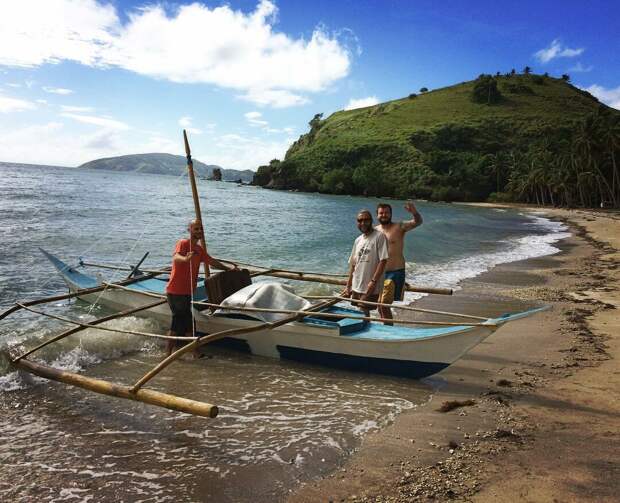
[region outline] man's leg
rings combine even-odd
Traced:
[[[168,339],[166,343],[166,355],[169,356],[171,355],[176,346],[176,340],[170,339]],[[170,331],[168,331],[167,335],[170,336],[175,336],[174,332]]]
[[[391,279],[385,279],[382,292],[379,298],[379,303],[390,304],[394,301],[395,285],[394,281]],[[387,319],[393,319],[391,308],[384,306],[379,306],[378,310],[381,317]],[[388,321],[384,322],[385,326],[386,325],[392,326],[394,322]]]

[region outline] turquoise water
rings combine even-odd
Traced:
[[[134,264],[149,250],[145,268],[168,264],[176,240],[185,234],[186,223],[193,216],[193,205],[187,177],[75,170],[62,168],[0,167],[0,307],[8,305],[16,298],[57,292],[62,286],[38,250],[40,246],[70,263],[77,264],[80,256],[92,261]],[[374,209],[379,199],[273,191],[227,183],[198,181],[209,252],[216,256],[262,265],[314,271],[345,272],[351,245],[358,233],[355,223],[356,212],[361,208]],[[480,273],[496,264],[556,252],[552,244],[565,234],[559,224],[509,211],[453,205],[418,202],[425,223],[408,235],[405,248],[409,278],[419,284],[454,287],[464,278]],[[401,201],[392,201],[395,221],[408,218]]]

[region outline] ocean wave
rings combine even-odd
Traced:
[[[89,367],[107,360],[115,359],[127,354],[143,351],[149,352],[159,350],[159,345],[149,339],[133,335],[92,329],[87,329],[77,334],[72,335],[49,345],[34,353],[31,358],[43,364],[49,365],[60,370],[78,373]],[[11,371],[8,359],[3,351],[10,345],[16,354],[23,352],[28,347],[33,347],[52,336],[53,331],[48,328],[43,328],[27,338],[7,338],[0,351],[0,355],[4,355],[0,363],[0,391],[14,391],[26,388],[46,380],[38,378],[32,378],[29,374],[18,371]],[[135,317],[127,317],[122,319],[114,320],[100,325],[108,328],[159,333],[162,329],[156,321]],[[94,316],[83,316],[80,321],[85,321],[94,320]]]
[[[446,263],[434,264],[426,264],[422,267],[409,263],[406,268],[414,270],[408,276],[407,280],[418,285],[430,285],[437,287],[459,289],[461,281],[475,277],[487,271],[500,264],[514,262],[538,257],[556,254],[561,250],[553,244],[563,239],[568,238],[571,234],[565,224],[534,214],[523,214],[531,220],[523,225],[527,229],[538,233],[502,241],[501,250],[466,257]],[[425,295],[409,293],[405,297],[405,301],[412,301]]]

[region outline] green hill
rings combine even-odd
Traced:
[[[179,175],[185,171],[187,166],[185,157],[179,155],[175,155],[163,153],[151,153],[147,154],[136,154],[93,160],[78,166],[78,169],[88,169],[118,171],[127,171],[157,174]],[[214,169],[220,169],[221,171],[223,180],[240,180],[247,182],[252,180],[254,172],[250,170],[241,171],[232,169],[224,169],[216,165],[207,165],[197,160],[193,160],[194,169],[197,175],[204,177],[212,177]]]
[[[260,167],[254,180],[256,184],[274,188],[284,188],[332,193],[427,198],[438,200],[485,200],[493,193],[493,197],[517,200],[533,199],[538,187],[519,184],[517,178],[548,162],[557,161],[560,151],[565,156],[580,149],[574,142],[587,117],[597,116],[597,128],[606,128],[609,121],[617,125],[620,112],[601,104],[590,94],[571,85],[567,80],[538,75],[481,76],[476,80],[364,108],[337,112],[324,120],[318,114],[310,123],[311,129],[290,147],[283,161],[274,160],[267,166]],[[563,204],[575,204],[576,190],[567,195],[560,181],[545,181],[542,194],[535,196],[548,202],[555,197]],[[590,166],[562,176],[579,176],[581,171],[598,171]],[[597,169],[610,164],[608,153]],[[615,174],[605,172],[608,182],[612,184]],[[602,192],[599,199],[607,201],[612,195]],[[619,181],[612,191],[615,199],[620,185]],[[595,179],[589,183],[596,187]]]

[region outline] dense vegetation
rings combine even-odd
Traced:
[[[179,175],[186,171],[186,158],[182,156],[162,153],[152,153],[148,154],[136,154],[93,160],[79,166],[78,168],[107,170],[116,171],[129,171],[158,174]],[[224,169],[216,165],[208,165],[194,159],[193,164],[196,174],[203,177],[213,177],[215,170],[220,170],[220,179],[229,180],[240,180],[247,182],[252,180],[254,173],[250,170],[241,171],[232,169]]]
[[[572,206],[620,205],[620,112],[601,104],[590,94],[571,85],[568,74],[558,78],[533,74],[527,67],[523,74],[482,75],[475,81],[460,84],[361,109],[337,112],[325,119],[319,113],[309,122],[310,130],[291,145],[283,161],[275,160],[259,168],[254,178],[254,184],[275,188],[342,194],[422,198],[447,201],[511,201]]]

